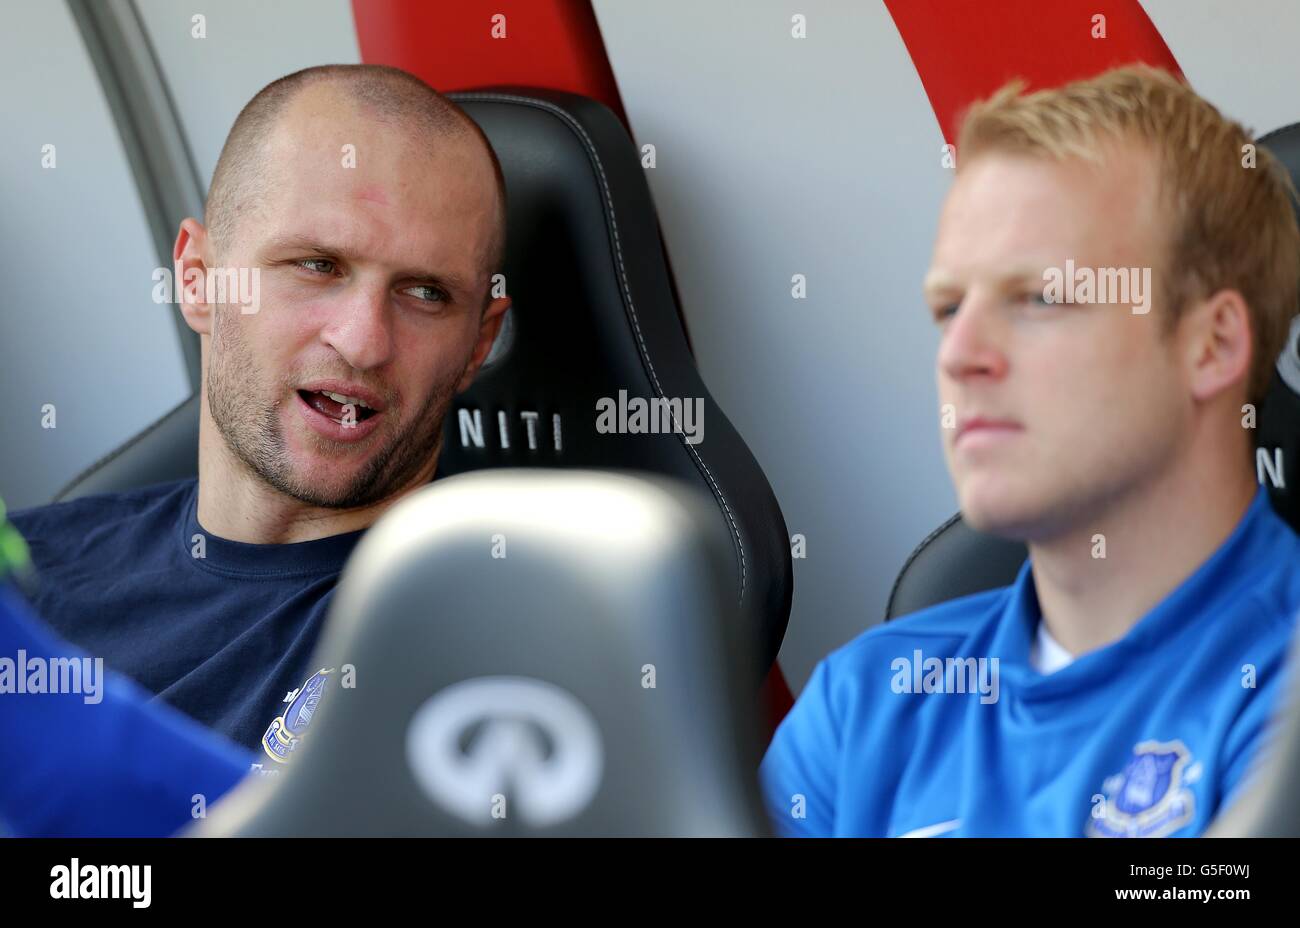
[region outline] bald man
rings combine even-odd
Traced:
[[[454,395],[469,386],[494,341],[510,301],[491,296],[491,278],[501,267],[505,229],[505,192],[499,164],[482,132],[461,110],[409,73],[369,64],[310,68],[281,78],[260,91],[239,114],[216,164],[203,221],[182,221],[173,253],[187,283],[235,271],[256,282],[257,302],[208,303],[205,285],[189,287],[181,310],[201,341],[202,383],[198,478],[13,513],[11,520],[28,541],[40,582],[34,605],[62,636],[196,719],[256,751],[270,770],[295,750],[334,669],[308,665],[340,570],[363,531],[391,506],[432,479],[438,461],[443,422]]]

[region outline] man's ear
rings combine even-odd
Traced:
[[[201,335],[211,335],[212,309],[206,302],[205,280],[208,267],[205,256],[208,251],[207,229],[197,220],[189,216],[181,222],[173,249],[173,272],[176,276],[174,287],[180,295],[180,309],[187,323],[192,330]]]
[[[457,387],[456,393],[463,392],[471,385],[479,369],[491,350],[503,323],[505,314],[512,304],[509,296],[503,296],[494,299],[489,303],[482,314],[477,341],[469,363]]]
[[[1241,293],[1231,288],[1216,292],[1190,309],[1188,318],[1183,321],[1190,325],[1189,358],[1192,393],[1197,401],[1207,401],[1237,383],[1246,383],[1249,379],[1254,350],[1249,309]]]

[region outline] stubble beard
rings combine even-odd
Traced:
[[[257,386],[265,382],[260,367],[250,358],[238,321],[222,320],[215,323],[206,389],[212,419],[227,448],[249,473],[280,493],[315,507],[341,510],[362,508],[387,499],[410,484],[441,450],[443,423],[462,372],[438,381],[421,408],[396,428],[386,422],[368,439],[381,440],[385,433],[389,438],[342,487],[333,488],[306,480],[295,471],[293,460],[287,449],[281,417],[285,403],[296,402],[293,381],[286,379],[268,393],[275,399],[259,398]],[[358,446],[312,435],[309,442],[325,455],[350,452]],[[386,418],[398,414],[401,409],[390,404],[383,413]]]

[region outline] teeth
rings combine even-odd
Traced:
[[[331,392],[322,390],[322,394],[343,405],[347,405],[360,406],[369,409],[373,409],[361,399]]]

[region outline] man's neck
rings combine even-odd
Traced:
[[[213,425],[204,415],[200,428],[197,520],[203,530],[223,539],[253,544],[287,544],[314,540],[367,528],[398,501],[429,482],[436,468],[436,454],[424,470],[401,490],[376,503],[353,509],[337,509],[314,506],[289,496],[270,486],[231,453]]]
[[[1246,467],[1221,474],[1184,468],[1159,484],[1116,502],[1108,511],[1092,514],[1089,520],[1052,539],[1029,543],[1033,577],[1044,622],[1054,639],[1076,656],[1117,641],[1210,557],[1233,532],[1252,502],[1258,486]]]

